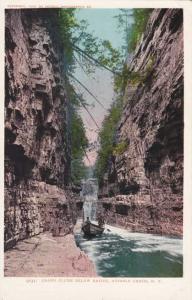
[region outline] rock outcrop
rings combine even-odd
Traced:
[[[63,51],[57,32],[54,11],[40,10],[6,10],[5,38],[6,42],[5,71],[5,249],[10,248],[19,240],[38,234],[46,230],[62,230],[67,233],[72,231],[75,220],[75,204],[68,191],[68,180],[70,176],[70,143],[68,139],[68,101],[63,80]]]
[[[129,70],[139,73],[144,80],[133,84],[130,79],[127,84],[124,97],[125,103],[121,120],[117,130],[117,143],[127,144],[123,152],[112,157],[108,173],[100,190],[100,196],[102,204],[108,223],[116,224],[135,231],[168,234],[181,236],[183,223],[183,105],[183,11],[179,9],[154,9],[150,17],[146,30],[129,66]]]
[[[96,271],[92,262],[88,259],[87,255],[76,246],[73,235],[69,234],[65,236],[54,237],[48,232],[40,234],[42,235],[35,236],[27,240],[19,241],[16,246],[5,253],[5,276],[12,277],[12,276],[33,277],[43,277],[47,276],[56,277],[96,277]]]

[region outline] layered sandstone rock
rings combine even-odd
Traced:
[[[5,164],[5,247],[10,248],[19,240],[39,233],[47,229],[62,230],[67,233],[72,231],[75,220],[75,204],[67,189],[69,175],[70,155],[70,144],[68,140],[68,104],[63,79],[63,50],[58,39],[54,12],[47,10],[7,10],[5,21],[6,54],[5,59]]]
[[[179,9],[154,9],[150,18],[146,30],[129,66],[130,71],[138,72],[146,79],[133,85],[130,79],[127,85],[124,96],[125,104],[122,117],[117,130],[117,143],[126,143],[127,147],[123,153],[115,156],[111,159],[109,171],[103,185],[100,190],[100,195],[108,222],[126,227],[136,231],[182,235],[183,181],[183,12]]]
[[[16,246],[5,253],[5,276],[12,277],[12,276],[33,277],[45,277],[49,276],[54,277],[96,277],[96,271],[94,266],[85,253],[76,247],[73,234],[69,234],[65,236],[54,237],[48,232],[42,234],[23,241],[19,241]]]

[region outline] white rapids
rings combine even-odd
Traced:
[[[105,230],[102,236],[94,239],[85,239],[81,233],[76,234],[76,240],[79,247],[88,254],[88,255],[94,263],[96,267],[98,275],[108,277],[182,277],[183,251],[183,243],[182,239],[171,237],[152,234],[131,232],[126,230],[108,225],[106,225]]]

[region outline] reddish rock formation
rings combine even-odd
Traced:
[[[121,120],[117,130],[117,143],[126,142],[127,146],[125,152],[115,156],[111,159],[109,171],[100,190],[100,196],[106,217],[109,223],[120,225],[136,231],[169,234],[182,235],[183,213],[183,99],[183,11],[179,9],[155,9],[152,13],[145,33],[135,52],[129,67],[131,71],[138,72],[145,77],[144,83],[141,81],[134,85],[129,81],[126,88],[124,97],[125,103]]]
[[[90,277],[97,277],[94,265],[88,258],[86,254],[76,247],[73,235],[69,234],[65,236],[53,237],[50,233],[46,232],[38,236],[35,236],[27,240],[19,241],[16,246],[5,253],[5,276],[40,277],[50,276],[53,277]]]
[[[58,38],[54,12],[47,10],[6,10],[5,37],[6,41],[5,74],[5,169],[5,249],[10,248],[19,240],[53,228],[55,223],[57,232],[59,227],[66,233],[71,232],[75,221],[75,203],[67,191],[68,178],[70,178],[69,168],[70,160],[70,144],[68,140],[68,100],[66,96],[63,79],[63,51]]]

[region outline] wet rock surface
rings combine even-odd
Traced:
[[[126,88],[124,97],[125,103],[121,120],[117,130],[117,143],[126,142],[127,146],[124,152],[112,158],[109,170],[100,189],[100,197],[106,218],[107,223],[119,225],[137,231],[178,235],[182,236],[183,218],[183,21],[183,12],[179,9],[155,9],[152,13],[148,25],[141,41],[129,66],[130,71],[138,72],[142,75],[145,74],[145,81],[134,84],[129,81]]]

